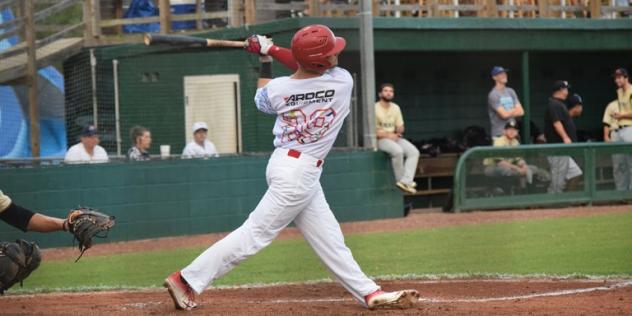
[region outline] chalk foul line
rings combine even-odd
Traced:
[[[481,303],[499,301],[506,301],[521,300],[545,297],[549,297],[573,295],[601,291],[608,291],[632,286],[632,280],[611,285],[587,288],[563,290],[540,293],[535,293],[523,295],[509,296],[499,297],[451,299],[433,298],[420,298],[418,301],[428,303]],[[250,301],[247,303],[289,304],[296,303],[323,303],[342,302],[355,301],[350,298],[323,298],[321,299],[292,299],[263,301]]]

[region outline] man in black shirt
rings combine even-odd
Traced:
[[[556,81],[553,86],[553,95],[549,98],[549,102],[545,114],[545,135],[548,143],[562,143],[569,144],[577,141],[577,136],[576,129],[565,103],[570,85],[565,81]],[[551,181],[548,190],[549,193],[561,193],[566,186],[566,181],[572,179],[576,178],[582,175],[582,171],[574,160],[569,156],[550,156],[548,159],[551,170]]]

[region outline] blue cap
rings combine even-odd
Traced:
[[[93,125],[87,125],[83,130],[81,136],[84,137],[88,137],[97,135],[97,130],[95,126]]]
[[[491,71],[491,75],[494,76],[495,76],[501,73],[505,73],[509,71],[509,69],[504,68],[501,66],[494,66]]]

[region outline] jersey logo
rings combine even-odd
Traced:
[[[291,95],[288,97],[283,97],[286,106],[290,107],[299,106],[305,106],[310,104],[319,103],[328,103],[332,101],[335,94],[334,88],[329,90],[324,90],[313,92],[304,93]]]
[[[292,110],[281,115],[281,117],[284,122],[282,125],[283,132],[281,136],[281,142],[283,143],[295,141],[302,144],[314,143],[324,136],[333,124],[336,117],[336,111],[330,108],[326,108],[324,109],[318,109],[314,111],[309,115],[309,119],[302,110]]]

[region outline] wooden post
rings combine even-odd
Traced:
[[[159,0],[159,11],[160,29],[160,33],[163,34],[167,34],[171,32],[171,18],[170,1],[168,0]]]
[[[36,39],[34,17],[34,0],[23,0],[23,7],[22,11],[25,15],[25,19],[24,30],[27,49],[26,48],[27,57],[26,74],[28,89],[29,112],[30,130],[30,141],[32,157],[40,157],[40,139],[39,116],[39,111],[37,85],[38,74],[37,71],[36,48]]]
[[[244,11],[245,9],[245,23],[250,25],[256,23],[256,7],[255,0],[245,0]]]
[[[85,44],[89,46],[92,45],[94,39],[93,20],[93,11],[92,4],[93,4],[92,0],[85,0],[83,3],[83,20],[85,29],[84,30],[84,38]]]
[[[229,23],[230,27],[238,27],[242,25],[242,21],[240,12],[241,6],[241,1],[234,0],[232,1],[228,1]]]
[[[100,25],[101,21],[101,17],[100,0],[92,0],[93,2],[92,8],[93,20],[93,33],[94,37],[98,39],[101,35],[101,29]]]
[[[438,8],[438,0],[429,0],[428,3],[428,17],[436,16],[439,15]]]
[[[591,18],[594,19],[600,19],[602,14],[601,11],[601,0],[590,0],[590,8]]]
[[[373,0],[372,7],[372,12],[373,16],[378,16],[380,15],[379,4],[380,6],[379,0]]]
[[[202,9],[201,0],[196,0],[195,4],[196,20],[196,29],[200,30],[203,29],[203,22],[201,16],[204,11]]]
[[[549,7],[549,0],[540,0],[538,1],[539,13],[539,17],[541,18],[545,18],[550,16]]]
[[[310,4],[311,10],[310,14],[315,17],[322,16],[322,13],[320,8],[320,4],[319,0],[310,0]]]
[[[498,11],[497,7],[496,0],[486,0],[486,16],[489,17],[498,17]]]
[[[112,16],[116,19],[120,19],[123,18],[123,0],[113,0],[112,6],[113,6]],[[121,25],[117,25],[114,29],[115,34],[122,34],[123,26]]]

